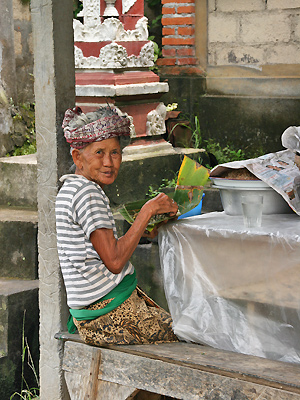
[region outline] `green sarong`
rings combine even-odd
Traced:
[[[76,332],[76,327],[73,321],[73,316],[77,321],[88,320],[92,320],[97,318],[110,312],[116,308],[129,298],[133,292],[137,285],[136,272],[131,275],[126,275],[120,283],[106,295],[93,304],[110,299],[114,299],[109,303],[104,308],[95,310],[79,309],[69,309],[70,313],[69,319],[67,324],[68,332],[72,334]]]

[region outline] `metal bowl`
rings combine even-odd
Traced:
[[[264,182],[260,180],[236,180],[221,178],[216,178],[210,177],[213,183],[212,187],[219,189],[222,203],[225,213],[229,215],[242,215],[241,196],[253,196],[258,195],[263,196],[263,214],[284,214],[293,212],[292,210],[282,196]]]

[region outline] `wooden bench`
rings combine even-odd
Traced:
[[[211,400],[259,400],[300,400],[300,365],[286,363],[220,350],[205,346],[180,342],[178,343],[151,345],[128,345],[97,347],[84,344],[77,334],[57,333],[54,338],[64,341],[63,369],[71,400],[119,400],[132,399],[141,390],[156,393],[177,399],[192,400],[200,399]]]

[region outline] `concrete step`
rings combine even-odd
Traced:
[[[0,208],[0,277],[5,278],[30,279],[37,279],[37,222],[38,220],[37,211],[13,208]]]
[[[27,338],[30,351],[34,360],[38,360],[39,346],[39,338],[38,340],[39,326],[38,291],[38,280],[32,280],[28,281],[20,280],[0,279],[0,395],[1,399],[9,399],[11,394],[19,387],[20,383],[22,355],[22,337]],[[28,376],[31,385],[37,384],[32,381],[32,371],[28,371],[27,358],[24,365],[25,368],[24,373],[26,377]]]
[[[36,154],[31,155],[0,158],[0,205],[6,206],[10,205],[37,209],[37,165]]]

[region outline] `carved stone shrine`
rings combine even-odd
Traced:
[[[81,107],[84,112],[90,111],[101,105],[108,103],[114,104],[131,117],[132,121],[131,135],[132,139],[132,144],[126,148],[127,155],[157,150],[169,152],[173,150],[171,145],[164,140],[166,107],[160,100],[161,96],[169,90],[168,83],[159,81],[158,75],[148,69],[154,65],[154,45],[148,38],[147,19],[144,15],[144,0],[83,0],[83,9],[78,15],[84,21],[74,20],[75,61],[76,75],[76,104]]]

